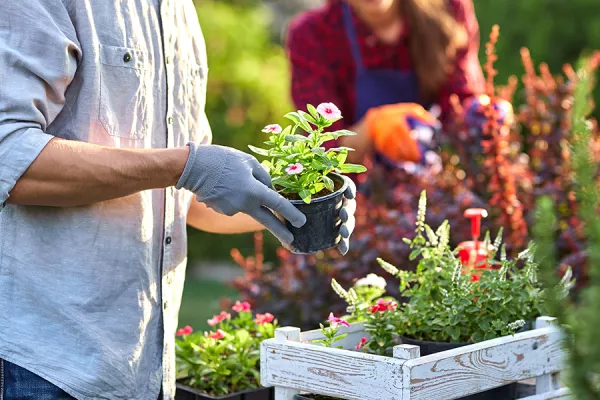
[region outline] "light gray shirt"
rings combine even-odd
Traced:
[[[173,189],[144,191],[124,198],[81,207],[63,208],[5,205],[9,192],[53,136],[113,147],[130,148],[171,148],[185,145],[189,140],[209,144],[212,135],[204,113],[207,69],[205,45],[192,0],[0,0],[0,357],[34,372],[79,399],[157,399],[162,382],[166,399],[174,398],[174,338],[183,285],[187,252],[185,220],[193,194]]]

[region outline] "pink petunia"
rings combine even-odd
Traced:
[[[336,324],[342,325],[346,327],[349,327],[350,325],[348,322],[340,318],[336,317],[335,317],[333,313],[330,313],[328,320],[331,324]]]
[[[282,127],[278,124],[272,124],[268,125],[262,129],[262,132],[269,133],[273,133],[277,134],[282,132]]]
[[[246,301],[242,303],[240,301],[236,301],[235,305],[232,308],[232,310],[239,313],[240,312],[247,312],[251,311],[251,307],[250,303],[246,302]]]
[[[215,332],[210,332],[210,334],[208,334],[208,337],[212,339],[219,340],[225,337],[225,333],[223,330],[219,329]]]
[[[219,324],[221,322],[232,317],[231,316],[230,314],[225,312],[226,311],[222,311],[219,315],[214,315],[212,319],[208,320],[209,327],[210,326],[215,326]]]
[[[317,108],[317,112],[321,115],[326,119],[328,120],[332,120],[339,119],[341,116],[341,112],[335,104],[331,103],[321,103]]]
[[[368,339],[366,337],[362,337],[361,341],[360,341],[355,347],[356,350],[360,350],[367,342]]]
[[[287,167],[285,171],[290,175],[293,175],[298,174],[302,172],[304,168],[302,164],[298,163],[294,164],[291,164]]]
[[[193,332],[193,328],[192,327],[188,325],[186,327],[178,329],[176,333],[176,336],[183,336],[191,334]]]
[[[273,315],[269,313],[264,313],[266,314],[257,314],[255,319],[255,323],[259,325],[263,325],[263,324],[272,322],[274,320],[274,316]]]

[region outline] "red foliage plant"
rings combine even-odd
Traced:
[[[493,49],[500,33],[496,25],[486,47],[486,95],[478,98],[483,123],[474,126],[469,120],[469,109],[454,101],[455,117],[446,124],[441,156],[442,166],[428,166],[409,172],[402,168],[390,168],[376,164],[370,167],[368,178],[361,184],[356,215],[356,226],[349,253],[342,258],[335,250],[310,256],[293,255],[284,250],[278,251],[278,265],[265,264],[262,252],[262,236],[255,235],[256,255],[243,257],[237,249],[232,250],[232,257],[246,272],[233,284],[257,311],[270,311],[278,315],[281,323],[312,329],[332,311],[337,314],[346,306],[329,287],[333,277],[343,286],[348,288],[358,279],[370,273],[382,273],[375,259],[379,257],[403,269],[413,269],[415,261],[409,261],[410,248],[400,239],[413,237],[419,193],[426,189],[428,200],[427,219],[434,228],[447,219],[452,227],[454,246],[470,238],[469,223],[462,217],[466,208],[485,208],[491,214],[484,222],[484,230],[490,230],[493,235],[502,227],[508,253],[514,255],[525,247],[530,238],[529,230],[534,217],[535,198],[543,194],[552,196],[559,208],[560,216],[556,242],[557,253],[563,265],[571,265],[580,283],[585,283],[585,260],[582,224],[576,213],[567,139],[569,134],[574,82],[577,78],[570,66],[563,67],[564,76],[553,76],[545,64],[541,64],[538,76],[527,49],[520,50],[525,72],[521,80],[525,100],[514,119],[511,104],[519,80],[513,76],[505,86],[494,86],[496,56]],[[600,55],[591,58],[594,67],[598,66]],[[395,297],[393,284],[388,286],[388,292]],[[594,140],[594,149],[600,149],[600,141]],[[600,151],[595,151],[595,158],[600,161]]]

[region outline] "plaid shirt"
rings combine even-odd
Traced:
[[[332,102],[338,106],[345,118],[334,125],[334,129],[348,128],[354,119],[355,101],[355,65],[344,27],[342,12],[342,0],[333,0],[318,8],[307,11],[293,20],[289,29],[286,43],[292,68],[292,98],[297,108],[305,108],[307,103],[315,105],[322,102]],[[472,0],[448,0],[454,17],[465,26],[468,36],[468,46],[458,52],[455,63],[455,71],[441,90],[438,98],[435,102],[441,106],[443,120],[452,109],[449,101],[451,94],[457,94],[461,100],[478,93],[482,93],[484,89],[484,79],[478,57],[479,43],[479,28]],[[363,61],[366,69],[396,69],[402,71],[410,71],[412,67],[411,54],[407,39],[409,33],[406,28],[402,37],[395,45],[389,45],[379,42],[368,27],[353,14],[353,18]]]

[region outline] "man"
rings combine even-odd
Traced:
[[[270,178],[253,157],[233,149],[210,145],[211,134],[204,112],[207,67],[204,43],[192,0],[5,0],[0,3],[0,355],[0,399],[157,399],[161,388],[165,399],[174,398],[174,339],[186,265],[185,224],[216,233],[250,232],[267,227],[285,244],[292,242],[292,235],[270,210],[276,211],[298,227],[306,218],[269,187]],[[339,214],[346,223],[340,231],[347,238],[353,229],[353,201]],[[342,254],[347,250],[347,239],[339,243]]]

